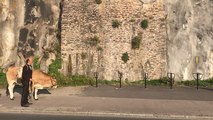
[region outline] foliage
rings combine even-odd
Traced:
[[[146,84],[147,82],[147,85],[154,86],[166,86],[168,83],[167,78],[164,77],[159,79],[147,80]],[[141,81],[135,81],[130,83],[130,84],[143,85],[145,84],[145,81],[143,80],[139,80]]]
[[[99,84],[103,84],[104,86],[104,84],[109,85],[114,85],[119,83],[119,80],[99,80],[98,82]]]
[[[55,58],[57,59],[53,61],[53,62],[49,67],[49,74],[55,77],[59,86],[73,86],[88,85],[92,85],[94,84],[94,80],[90,77],[82,75],[70,75],[66,76],[59,72],[59,69],[61,69],[62,61],[63,60],[59,57],[60,58]]]
[[[89,38],[89,44],[92,46],[97,46],[97,45],[100,41],[98,36],[94,35],[96,36]]]
[[[7,85],[7,83],[6,74],[2,72],[0,72],[0,87],[6,87]]]
[[[126,63],[129,59],[128,53],[126,52],[127,53],[123,53],[121,59]]]
[[[82,54],[81,52],[81,59],[84,60],[87,58],[87,54],[83,52]]]
[[[115,28],[119,28],[120,24],[121,25],[119,21],[117,20],[112,20],[112,27]]]
[[[103,51],[103,48],[99,46],[97,47],[97,51]]]
[[[33,61],[33,69],[38,70],[36,69],[40,69],[39,56],[34,56]]]
[[[213,78],[209,78],[211,79],[203,80],[199,80],[199,86],[204,87],[213,87]],[[178,80],[177,85],[186,86],[196,86],[197,85],[197,81],[195,80],[188,80],[186,81],[179,81]]]
[[[141,21],[141,26],[144,30],[145,29],[148,27],[148,20],[144,19],[146,20]]]
[[[55,47],[55,50],[57,54],[60,54],[61,52],[61,47],[60,43],[56,43],[54,47]]]
[[[102,0],[95,0],[96,4],[101,4],[102,2]]]
[[[81,75],[71,75],[65,76],[61,74],[58,78],[57,81],[58,81],[58,85],[61,86],[75,86],[90,85],[94,85],[95,82],[93,78],[87,76]]]
[[[141,37],[139,36],[137,36],[133,38],[131,44],[132,45],[132,49],[136,49],[140,47],[141,41]]]
[[[49,70],[48,74],[49,74],[56,77],[57,76],[60,74],[59,69],[61,69],[62,63],[62,59],[59,57],[58,57],[52,62],[53,63],[49,65]]]

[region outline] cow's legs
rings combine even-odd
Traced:
[[[14,100],[14,93],[13,92],[15,85],[14,83],[10,84],[9,84],[8,88],[10,96],[10,99],[13,100]]]
[[[38,100],[38,94],[37,96],[38,91],[39,90],[35,88],[34,91],[34,99],[37,100]]]
[[[9,96],[9,88],[8,90],[9,85],[7,83],[6,92],[6,96]]]

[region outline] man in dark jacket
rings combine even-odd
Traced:
[[[29,57],[26,61],[26,63],[23,68],[22,77],[23,91],[22,91],[21,106],[24,107],[29,107],[30,104],[33,104],[28,102],[29,90],[29,85],[32,78],[32,57]]]

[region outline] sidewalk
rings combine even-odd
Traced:
[[[68,87],[49,90],[50,94],[46,91],[42,90],[38,101],[32,100],[33,104],[30,108],[24,108],[20,107],[20,94],[15,93],[15,97],[16,97],[14,101],[9,100],[9,98],[5,96],[5,90],[0,90],[1,95],[0,100],[0,112],[13,112],[17,113],[22,112],[34,113],[61,114],[70,114],[93,115],[104,115],[110,116],[114,115],[117,116],[122,115],[122,116],[155,118],[182,119],[213,119],[213,89],[201,89],[197,90],[194,88],[175,88],[171,90],[167,87],[149,87],[146,89],[138,87],[128,86],[130,87],[124,87],[120,89],[113,86],[106,86],[104,85],[97,88],[93,87]]]

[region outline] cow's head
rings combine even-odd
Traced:
[[[57,80],[55,78],[51,77],[52,84],[52,88],[57,88]]]

